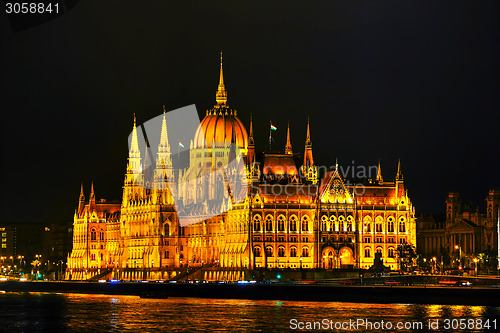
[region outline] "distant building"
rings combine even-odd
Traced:
[[[427,257],[435,257],[448,256],[452,259],[465,258],[469,261],[480,253],[485,252],[495,252],[497,248],[497,232],[498,212],[500,201],[500,190],[490,190],[486,199],[486,211],[482,212],[467,205],[463,205],[462,201],[458,193],[450,193],[446,201],[446,215],[444,219],[435,219],[431,216],[422,216],[417,219],[417,245],[419,253]]]
[[[0,225],[1,242],[0,253],[0,257],[6,257],[8,258],[12,256],[17,256],[17,243],[16,239],[17,237],[16,232],[16,228],[11,226],[4,225]]]

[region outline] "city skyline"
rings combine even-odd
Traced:
[[[277,146],[284,149],[288,120],[292,134],[292,146],[302,152],[308,115],[317,165],[332,163],[337,157],[340,166],[377,164],[380,158],[384,178],[394,178],[399,158],[417,213],[443,213],[448,192],[459,191],[465,201],[472,201],[483,211],[486,207],[484,199],[489,189],[500,188],[500,177],[495,173],[500,157],[496,149],[498,116],[498,83],[495,79],[499,66],[495,59],[499,47],[494,38],[499,26],[493,19],[497,5],[451,7],[440,4],[431,7],[421,4],[386,6],[367,5],[361,11],[347,5],[332,5],[326,10],[304,7],[303,24],[297,24],[298,9],[288,9],[288,18],[276,19],[283,9],[272,4],[264,14],[257,7],[225,6],[184,8],[155,3],[163,9],[155,13],[152,7],[144,8],[143,17],[133,19],[137,7],[124,4],[119,17],[97,16],[95,25],[84,26],[86,14],[95,7],[81,3],[65,16],[35,28],[15,33],[3,24],[6,92],[2,117],[2,154],[8,162],[2,163],[3,185],[10,190],[2,193],[4,211],[2,222],[59,222],[71,220],[82,181],[87,195],[93,180],[97,198],[120,199],[127,152],[126,140],[135,113],[140,124],[162,113],[162,104],[171,110],[195,103],[201,120],[205,109],[212,104],[219,52],[224,50],[225,76],[229,102],[247,128],[252,114],[257,151],[266,148],[270,120],[279,130],[273,134]],[[29,209],[21,214],[33,174],[40,180],[36,200],[29,199]],[[196,24],[173,35],[173,28],[183,23],[174,13],[190,13]],[[210,25],[215,16],[233,27]],[[101,13],[112,10],[112,5],[104,3]],[[248,22],[251,18],[257,21],[249,31]]]

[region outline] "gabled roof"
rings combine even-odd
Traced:
[[[337,168],[335,170],[327,172],[323,178],[320,188],[319,193],[320,200],[323,202],[338,203],[353,203],[353,195],[349,191],[345,184],[343,179],[340,174]]]
[[[458,219],[460,220],[456,220],[448,229],[473,229],[479,226],[476,225],[476,224],[469,220],[465,219]]]

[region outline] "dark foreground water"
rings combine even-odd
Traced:
[[[225,300],[211,299],[181,298],[159,299],[143,299],[133,296],[86,295],[76,294],[21,293],[0,293],[0,331],[11,332],[63,332],[68,331],[85,332],[126,331],[133,332],[224,331],[231,332],[238,331],[257,332],[310,331],[315,328],[321,331],[359,331],[380,332],[411,331],[452,332],[476,332],[489,331],[484,327],[490,325],[490,331],[500,331],[500,308],[489,307],[394,304],[390,305],[368,304],[280,301]]]

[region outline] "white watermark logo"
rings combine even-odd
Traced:
[[[136,131],[129,134],[129,158],[139,160],[132,169],[136,185],[149,190],[168,190],[173,200],[181,226],[197,223],[230,210],[236,204],[240,203],[245,199],[248,185],[244,161],[241,149],[235,142],[207,142],[206,139],[211,133],[200,126],[200,122],[195,105],[191,105],[167,112],[148,121],[136,127]]]

